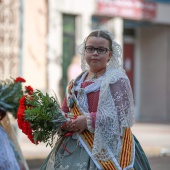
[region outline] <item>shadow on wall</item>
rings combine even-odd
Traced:
[[[69,82],[73,79],[74,79],[82,72],[81,67],[81,57],[77,55],[76,55],[74,56],[73,56],[72,60],[68,68],[67,72],[68,82]]]

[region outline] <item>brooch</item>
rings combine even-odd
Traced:
[[[69,97],[67,101],[68,105],[68,107],[72,108],[74,105],[74,101],[72,97]]]

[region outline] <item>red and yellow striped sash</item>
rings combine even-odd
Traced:
[[[119,163],[122,168],[122,169],[126,167],[132,163],[133,153],[133,136],[130,128],[125,128],[123,138],[123,142],[120,156],[120,160]]]
[[[122,169],[126,167],[131,164],[133,155],[133,141],[132,143],[133,137],[130,128],[126,128],[124,131],[122,147],[121,151],[119,164]],[[94,138],[94,134],[90,133],[87,129],[80,134],[80,135],[86,145],[89,149],[91,152],[92,150]],[[98,161],[98,164],[105,170],[117,170],[115,163],[111,160],[107,161]],[[75,102],[73,108],[71,108],[71,112],[76,116],[82,115]]]

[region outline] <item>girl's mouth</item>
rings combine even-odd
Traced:
[[[99,59],[91,59],[91,61],[99,61]]]

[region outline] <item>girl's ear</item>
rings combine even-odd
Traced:
[[[110,61],[110,60],[112,56],[112,51],[109,52],[109,57],[110,57],[108,61]]]
[[[112,55],[112,51],[109,51],[109,55],[111,58]]]
[[[112,51],[109,51],[109,58],[107,62],[107,64],[110,60],[112,56]]]

